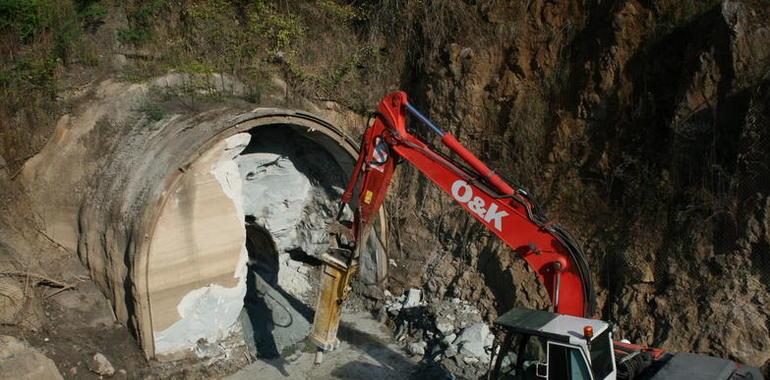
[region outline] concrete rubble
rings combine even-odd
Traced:
[[[494,338],[489,326],[484,322],[478,309],[469,302],[454,298],[428,302],[421,299],[421,291],[417,289],[410,289],[403,295],[397,297],[387,292],[383,312],[394,326],[396,338],[408,353],[416,357],[422,357],[422,366],[431,367],[431,375],[438,378],[467,377],[477,377],[488,370]]]
[[[406,299],[403,304],[403,308],[410,308],[420,306],[421,298],[421,291],[417,289],[409,289],[406,296]]]
[[[425,354],[425,350],[427,346],[427,343],[423,341],[422,341],[411,343],[407,346],[407,350],[411,355],[416,356],[421,356]]]
[[[115,374],[115,369],[106,356],[101,353],[96,353],[91,359],[88,364],[89,370],[101,376],[109,377]]]

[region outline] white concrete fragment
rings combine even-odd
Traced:
[[[507,368],[509,367],[513,364],[511,360],[511,356],[510,355],[506,355],[506,356],[502,358],[501,368]]]
[[[493,335],[490,331],[486,337],[484,344],[484,347],[487,348],[491,348],[494,343],[494,333]]]
[[[420,306],[421,296],[421,290],[412,288],[408,291],[406,299],[403,304],[403,308],[410,308]]]
[[[396,312],[400,311],[403,307],[401,303],[396,303],[398,302],[387,305],[386,307],[389,312]]]
[[[410,343],[407,347],[407,351],[412,355],[417,356],[417,355],[421,356],[425,354],[425,348],[424,343],[426,342],[418,342],[414,343]]]
[[[479,362],[479,359],[476,357],[471,356],[467,356],[463,358],[463,362],[466,364],[471,365]]]
[[[455,342],[460,348],[460,353],[466,356],[478,358],[483,361],[488,362],[489,360],[489,355],[485,349],[490,333],[489,327],[485,323],[481,322],[469,326],[462,331]]]
[[[453,333],[454,331],[454,325],[455,324],[450,321],[446,320],[441,320],[436,323],[436,327],[439,332],[443,335],[448,335]]]

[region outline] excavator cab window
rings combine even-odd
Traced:
[[[610,328],[605,329],[605,330],[592,340],[590,347],[591,366],[593,373],[595,379],[604,379],[612,373],[614,369],[613,364],[614,362],[612,350],[612,338],[610,334]]]
[[[584,355],[578,347],[554,342],[548,342],[547,380],[590,380],[592,379],[586,359]]]
[[[550,341],[541,336],[518,334],[512,334],[503,340],[488,378],[496,380],[589,380],[593,379],[587,357],[579,347],[564,343]]]
[[[547,341],[542,337],[523,334],[511,334],[506,337],[500,346],[499,354],[495,358],[490,374],[489,379],[502,380],[531,380],[540,379],[537,375],[539,366],[540,368],[546,363]]]

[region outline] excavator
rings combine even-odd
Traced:
[[[437,126],[410,103],[405,92],[395,92],[384,97],[373,115],[374,121],[363,134],[359,157],[342,198],[337,222],[330,226],[331,246],[322,256],[321,285],[310,339],[319,347],[316,362],[321,363],[323,352],[333,350],[340,343],[336,337],[343,305],[349,296],[351,279],[358,267],[358,261],[377,212],[383,203],[397,164],[407,161],[449,195],[471,215],[502,240],[531,267],[547,291],[551,302],[550,310],[512,309],[500,315],[494,324],[495,341],[487,378],[492,379],[610,380],[614,379],[693,380],[764,379],[757,368],[741,365],[729,360],[709,356],[665,351],[613,340],[611,324],[595,318],[595,297],[591,274],[585,256],[573,237],[562,227],[548,219],[523,188],[497,174],[461,144],[455,136]],[[444,154],[407,130],[407,121],[409,114],[439,136],[441,142],[455,157]]]

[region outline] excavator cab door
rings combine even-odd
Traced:
[[[591,380],[593,379],[588,360],[583,350],[579,346],[550,341],[548,342],[547,367],[547,374],[546,378],[550,380]],[[538,377],[540,377],[540,371],[538,371]]]
[[[515,333],[507,334],[497,341],[499,345],[490,369],[488,379],[505,380],[594,380],[594,375],[587,354],[587,347],[558,340],[552,340],[548,337],[528,334]],[[605,380],[606,377],[595,380]]]
[[[537,346],[544,341],[535,337],[529,337],[533,339],[519,339],[520,344],[527,346],[521,346],[517,349],[500,351],[502,355],[512,355],[514,360],[505,360],[509,364],[497,366],[493,369],[491,379],[522,380],[592,380],[593,378],[586,356],[579,347],[556,342],[548,341],[546,350],[542,347],[533,347],[533,343]],[[500,356],[497,360],[504,360]]]
[[[500,344],[493,351],[498,353],[493,358],[489,374],[487,379],[502,380],[534,380],[547,378],[547,366],[546,362],[547,354],[547,341],[541,337],[526,334],[514,333],[501,333],[496,336],[496,342]]]
[[[491,378],[496,379],[605,380],[615,379],[617,374],[614,362],[611,328],[609,324],[603,321],[553,313],[547,311],[513,308],[499,317],[495,322],[496,343],[500,348],[490,372]]]

